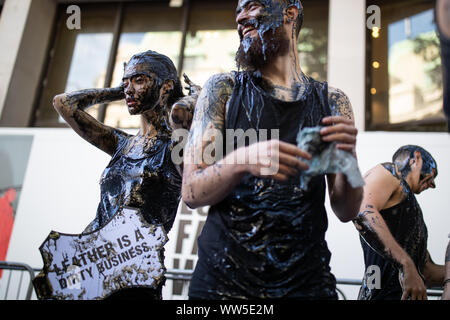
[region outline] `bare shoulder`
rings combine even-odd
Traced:
[[[340,89],[329,86],[328,89],[328,95],[329,105],[333,115],[339,115],[344,116],[352,121],[354,118],[353,111],[351,103],[347,95]]]
[[[230,94],[234,86],[234,76],[230,73],[219,73],[221,74],[216,74],[210,77],[206,82],[202,90],[202,93],[207,94],[214,96],[220,96]]]
[[[226,105],[232,93],[234,85],[234,79],[231,73],[222,73],[214,75],[207,80],[202,89],[196,104],[193,122],[193,127],[197,126],[201,123],[201,127],[205,128],[205,125],[211,121],[215,122],[214,127],[218,128],[219,122],[224,122]]]
[[[382,188],[386,190],[390,190],[392,191],[396,189],[400,186],[400,180],[395,174],[395,172],[393,172],[383,164],[378,164],[367,172],[364,176],[364,179],[368,188]]]

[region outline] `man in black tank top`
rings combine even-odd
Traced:
[[[378,165],[366,173],[365,178],[364,196],[358,216],[354,221],[356,227],[360,232],[366,270],[362,286],[360,290],[359,299],[366,300],[420,300],[427,299],[426,287],[437,287],[442,285],[445,271],[443,266],[434,264],[427,250],[427,230],[420,207],[415,196],[428,188],[435,188],[434,180],[437,175],[437,164],[431,155],[425,150],[419,146],[407,145],[398,149],[393,157],[392,163],[386,163]]]
[[[296,136],[301,128],[322,125],[322,140],[336,143],[336,147],[355,155],[356,133],[350,101],[343,92],[306,76],[301,71],[297,49],[297,39],[303,19],[303,8],[299,0],[261,0],[257,1],[239,0],[236,17],[241,44],[236,57],[238,67],[245,71],[215,75],[206,82],[198,100],[188,141],[185,150],[182,195],[187,205],[192,208],[209,205],[208,217],[198,241],[199,257],[190,286],[189,295],[191,299],[241,299],[277,298],[312,299],[337,299],[335,279],[329,268],[330,254],[325,239],[328,222],[324,204],[326,185],[324,175],[313,178],[307,191],[300,189],[299,171],[308,169],[305,159],[310,159],[311,155],[296,146]],[[362,188],[352,188],[342,173],[327,176],[332,208],[340,221],[347,222],[356,217],[362,197]]]

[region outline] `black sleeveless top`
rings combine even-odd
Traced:
[[[101,197],[98,207],[96,217],[87,229],[90,231],[97,230],[105,225],[120,208],[127,206],[139,209],[147,222],[153,224],[163,225],[166,232],[170,231],[175,218],[181,196],[181,177],[171,159],[172,143],[169,137],[159,137],[155,142],[145,153],[142,157],[135,158],[123,153],[132,136],[115,129],[115,134],[118,140],[118,146],[108,165],[105,169],[100,179]]]
[[[329,268],[330,254],[325,239],[328,222],[324,205],[326,185],[324,175],[314,178],[307,193],[299,189],[299,178],[293,178],[285,183],[246,175],[241,182],[224,200],[210,208],[205,225],[198,239],[199,257],[190,287],[189,294],[191,299],[284,298],[336,299],[336,281]],[[279,140],[294,144],[300,128],[319,125],[323,117],[330,115],[327,84],[310,79],[301,99],[294,102],[284,102],[271,97],[261,89],[260,78],[245,72],[234,73],[235,85],[230,101],[226,124],[226,129],[254,129],[258,132],[263,129],[279,129]]]
[[[422,212],[414,194],[405,180],[401,178],[401,185],[405,194],[405,198],[398,204],[390,208],[382,210],[380,212],[394,238],[412,259],[419,273],[423,277],[422,272],[425,264],[427,249],[427,239],[428,235]],[[394,263],[384,258],[379,254],[360,236],[361,244],[363,249],[366,271],[369,266],[379,266],[381,273],[380,289],[373,288],[373,285],[367,283],[366,277],[361,288],[358,299],[363,300],[400,300],[402,295],[402,289],[399,282],[399,268]],[[395,175],[395,167],[390,163],[382,164],[387,170]]]

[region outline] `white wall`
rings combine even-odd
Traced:
[[[354,113],[355,125],[362,132],[365,127],[365,89],[366,81],[365,77],[366,63],[366,57],[365,53],[366,47],[366,0],[329,0],[329,23],[328,46],[328,73],[327,80],[329,85],[340,89],[344,91],[351,101]]]
[[[99,198],[99,178],[109,159],[107,155],[84,141],[69,129],[0,129],[0,135],[34,135],[34,139],[8,253],[7,260],[26,263],[33,267],[42,267],[42,261],[38,249],[51,230],[67,233],[80,233],[89,222],[94,218]],[[418,196],[429,231],[429,250],[435,262],[443,264],[450,226],[450,178],[450,138],[449,134],[421,133],[360,133],[357,149],[361,171],[365,172],[378,163],[390,161],[392,155],[399,146],[407,144],[417,144],[428,150],[435,158],[438,163],[439,174],[436,180],[437,189],[429,190]],[[362,252],[357,233],[351,223],[343,224],[336,219],[329,208],[329,225],[327,240],[332,256],[331,265],[332,271],[337,278],[361,279],[364,271]],[[191,255],[193,242],[199,221],[205,218],[196,212],[191,214],[185,212],[179,215],[173,229],[169,235],[171,239],[167,245],[166,252],[167,267],[172,269],[174,258],[196,258]],[[183,230],[190,234],[183,241],[184,245],[182,253],[175,253],[175,242],[178,232],[180,218],[192,222]],[[345,291],[348,298],[355,299],[357,294],[357,288],[346,288]],[[166,292],[165,297],[170,298],[171,294]],[[183,268],[184,262],[179,264]]]

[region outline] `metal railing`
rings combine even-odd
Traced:
[[[10,286],[13,285],[17,288],[16,296],[16,300],[19,300],[20,295],[23,284],[23,277],[25,273],[29,273],[29,282],[26,291],[25,300],[30,300],[34,291],[33,283],[32,282],[36,274],[42,270],[37,268],[32,268],[26,264],[0,261],[0,269],[7,270],[9,271],[8,279],[6,280],[6,288],[4,296],[1,300],[6,300],[8,294],[10,290]],[[188,270],[168,269],[166,275],[167,280],[174,281],[182,281],[187,286],[192,276],[192,271]],[[361,286],[362,282],[360,280],[348,279],[337,279],[337,286],[342,285]],[[433,288],[426,291],[429,297],[440,297],[442,294],[442,288]],[[20,272],[20,279],[18,285],[12,284],[11,281],[12,272]],[[337,288],[336,290],[343,300],[348,300],[344,292],[341,288]],[[5,281],[4,274],[2,278],[3,282]]]
[[[0,261],[0,269],[9,271],[8,273],[8,277],[6,281],[6,286],[4,295],[3,300],[6,300],[10,291],[10,286],[12,285],[11,281],[13,272],[19,272],[20,276],[18,283],[18,287],[13,284],[16,289],[17,287],[16,296],[15,300],[19,300],[22,289],[23,278],[25,273],[29,273],[29,282],[27,287],[26,292],[25,300],[30,300],[33,293],[33,284],[32,282],[35,276],[35,270],[26,264],[20,263]],[[3,273],[2,278],[4,277],[6,273]]]
[[[166,274],[166,278],[169,280],[179,280],[189,282],[192,275],[192,271],[169,269]],[[347,285],[358,286],[358,287],[362,285],[362,281],[353,279],[337,279],[337,285]],[[427,295],[430,297],[441,297],[443,292],[442,288],[432,288],[427,290]],[[336,290],[343,300],[348,300],[344,292],[341,288],[336,288]]]
[[[363,281],[351,279],[337,279],[337,285],[350,285],[361,286]],[[427,295],[430,297],[441,297],[443,292],[443,289],[441,288],[429,288],[431,289],[427,289]],[[344,294],[342,293],[343,297],[344,295],[344,300],[346,300],[346,298]],[[342,290],[338,290],[338,292],[340,291]]]

